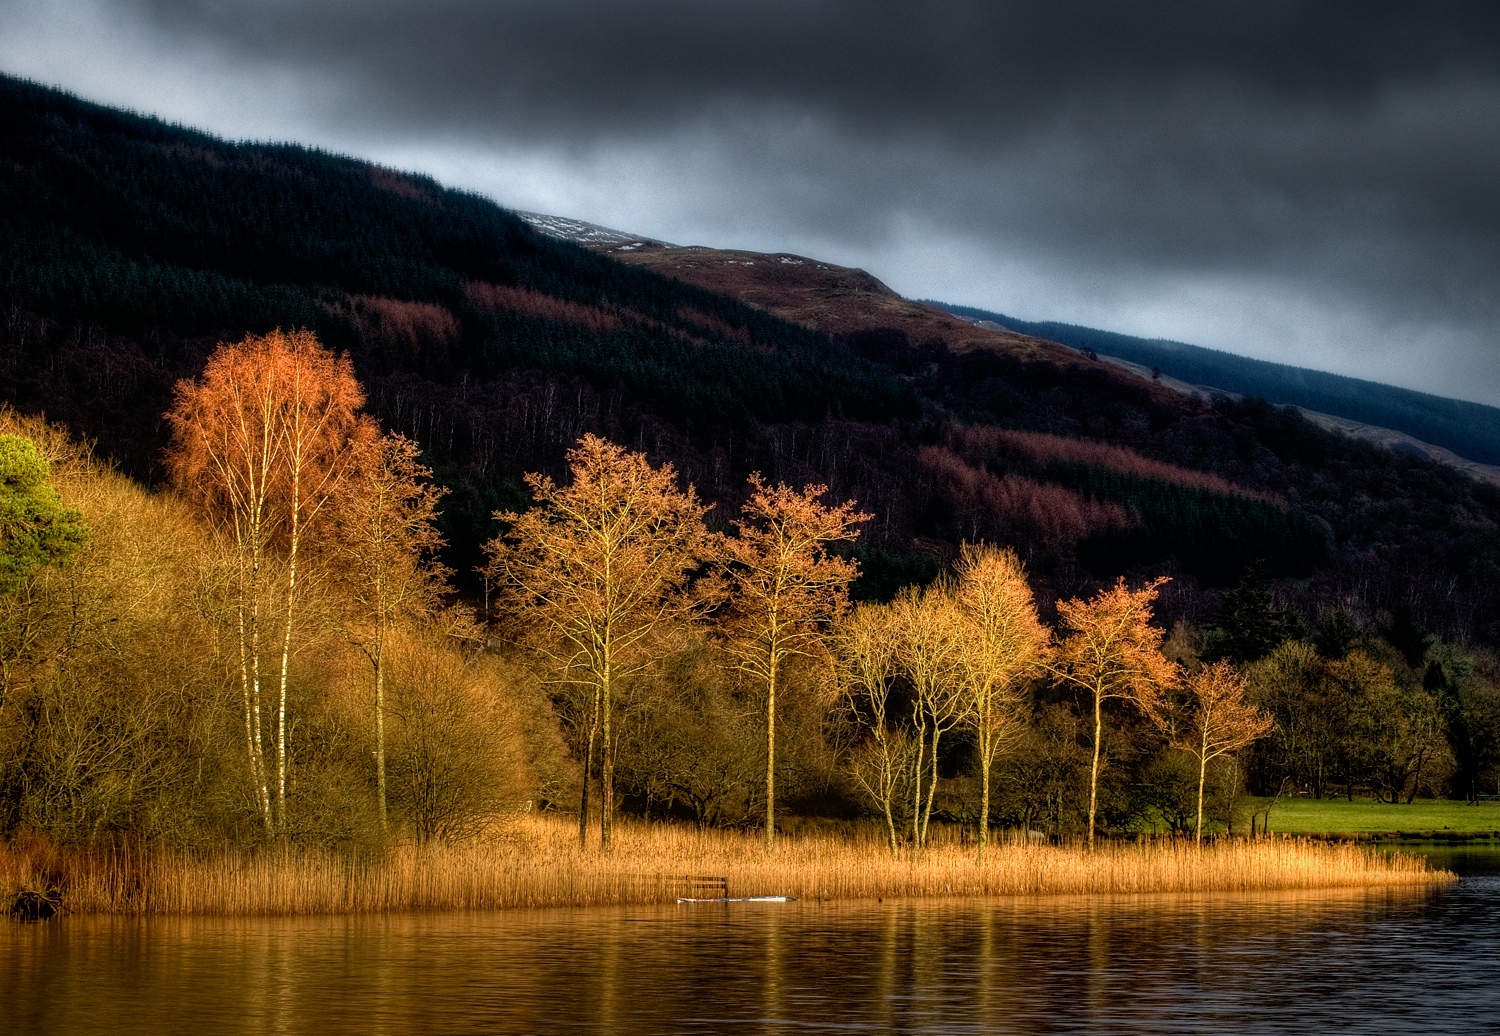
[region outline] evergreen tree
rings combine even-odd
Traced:
[[[1213,624],[1205,633],[1205,661],[1223,660],[1242,665],[1264,658],[1286,639],[1294,639],[1303,633],[1301,618],[1294,612],[1278,609],[1274,606],[1270,585],[1258,563],[1252,566],[1236,588],[1225,593],[1221,609]]]
[[[1392,609],[1392,622],[1381,629],[1382,636],[1401,653],[1408,665],[1415,669],[1421,666],[1432,640],[1416,619],[1411,603],[1407,601],[1401,601]]]
[[[64,507],[55,489],[49,484],[50,466],[31,439],[16,434],[2,434],[0,438],[0,594],[14,592],[39,566],[64,564],[86,541],[89,531],[78,512]]]
[[[1336,660],[1344,658],[1358,643],[1363,631],[1351,616],[1344,609],[1335,609],[1323,615],[1313,638],[1313,643],[1319,655],[1327,659]]]

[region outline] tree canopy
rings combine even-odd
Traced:
[[[49,484],[50,465],[30,438],[14,434],[0,434],[0,594],[12,592],[35,570],[44,565],[61,565],[74,555],[88,538],[89,530],[78,511],[65,508],[56,490]]]

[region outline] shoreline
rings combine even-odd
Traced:
[[[1301,839],[1329,843],[1382,843],[1405,844],[1458,845],[1472,844],[1500,846],[1500,831],[1453,832],[1429,830],[1419,831],[1334,831],[1278,832],[1273,830],[1270,836],[1291,839]]]
[[[281,846],[243,853],[190,854],[120,850],[94,853],[0,844],[0,890],[6,909],[26,894],[42,909],[73,914],[249,916],[370,913],[672,903],[682,896],[785,896],[808,901],[1275,891],[1434,886],[1457,879],[1411,854],[1377,852],[1368,845],[1286,837],[1196,843],[1171,840],[1111,843],[1097,849],[1002,840],[991,846],[982,864],[973,845],[941,844],[895,858],[873,837],[789,836],[769,855],[752,835],[654,825],[623,825],[610,852],[578,850],[575,827],[551,818],[524,818],[483,840],[451,846],[396,845],[364,858],[322,850]]]

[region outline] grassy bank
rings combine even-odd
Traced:
[[[1382,836],[1406,840],[1429,839],[1500,839],[1500,800],[1471,804],[1442,800],[1422,800],[1407,804],[1390,804],[1364,800],[1325,799],[1321,800],[1296,798],[1277,800],[1270,813],[1270,831],[1288,834],[1327,837],[1363,837]],[[1263,815],[1271,799],[1246,799],[1246,809]]]
[[[466,909],[670,902],[686,891],[681,875],[723,877],[731,896],[786,895],[806,899],[1194,892],[1408,885],[1450,880],[1418,859],[1374,854],[1356,847],[1285,840],[1225,841],[1204,846],[1168,841],[1109,845],[1092,854],[1080,847],[1006,843],[993,846],[981,865],[970,846],[942,845],[894,861],[875,837],[790,836],[769,856],[760,849],[756,836],[676,827],[625,825],[610,853],[579,852],[569,823],[528,817],[480,842],[420,850],[404,845],[365,861],[297,848],[199,857],[165,854],[56,852],[41,846],[0,846],[0,891],[9,900],[22,890],[56,890],[66,912],[251,915]]]

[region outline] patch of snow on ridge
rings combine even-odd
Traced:
[[[665,247],[674,247],[664,242],[569,218],[516,210],[515,214],[539,232],[552,237],[588,246],[616,246],[624,250],[635,249],[650,245]]]

